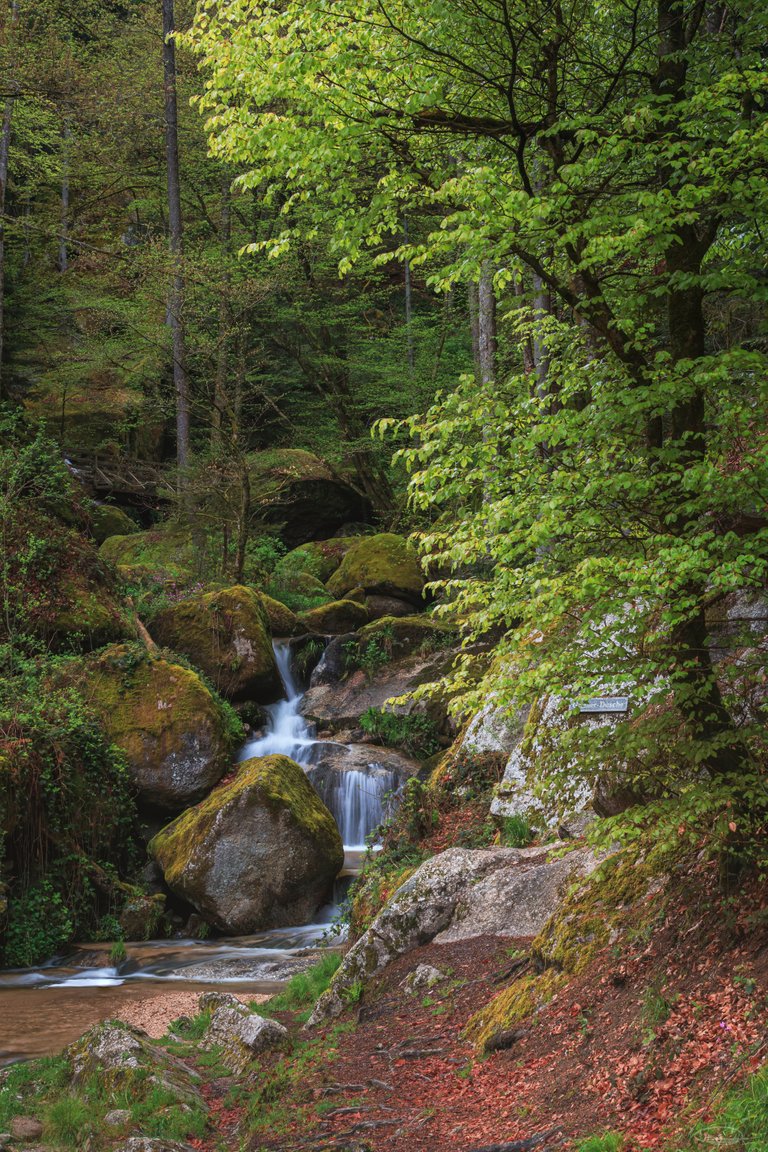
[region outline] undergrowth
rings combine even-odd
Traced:
[[[316,964],[308,969],[293,976],[283,990],[271,998],[266,1006],[254,1006],[254,1010],[263,1012],[265,1007],[272,1011],[292,1010],[299,1011],[310,1008],[328,987],[342,960],[341,954],[334,952],[327,952],[322,955]]]

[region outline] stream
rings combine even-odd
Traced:
[[[347,746],[315,738],[300,710],[303,693],[292,671],[289,644],[275,642],[275,655],[285,690],[285,698],[267,707],[268,720],[264,734],[248,741],[241,750],[238,760],[275,754],[287,755],[302,765],[337,822],[345,847],[345,863],[336,885],[334,903],[319,911],[315,922],[302,926],[262,931],[246,937],[204,940],[180,938],[126,943],[126,958],[116,966],[109,963],[109,943],[84,943],[66,957],[58,957],[34,969],[0,970],[0,1064],[57,1052],[100,1020],[119,1015],[124,1006],[168,991],[201,992],[219,986],[241,993],[271,994],[278,990],[306,955],[322,945],[350,881],[360,869],[368,835],[379,825],[400,782],[396,774],[377,765],[372,747],[370,769],[326,770],[323,758],[330,752],[343,761]]]

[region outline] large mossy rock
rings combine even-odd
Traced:
[[[163,527],[122,535],[111,536],[103,542],[98,552],[101,558],[121,568],[135,569],[183,584],[190,582],[197,571],[199,560],[190,533],[184,529],[168,525]]]
[[[325,583],[337,571],[346,553],[362,539],[356,535],[346,537],[336,537],[325,540],[314,540],[308,541],[289,552],[279,560],[275,568],[275,575],[279,576],[284,572],[304,571]]]
[[[277,526],[285,543],[292,548],[309,540],[324,540],[347,523],[368,521],[372,511],[367,500],[342,478],[335,474],[323,460],[309,452],[297,449],[280,448],[251,454],[248,458],[248,465],[255,520]]]
[[[293,572],[283,569],[278,573],[273,573],[266,590],[268,595],[282,603],[296,613],[310,610],[332,601],[333,597],[318,578],[303,570]]]
[[[299,619],[309,632],[321,635],[338,635],[353,632],[367,624],[369,619],[366,607],[352,600],[343,599],[326,604],[300,614]]]
[[[193,906],[214,927],[228,933],[245,934],[264,928],[289,926],[308,922],[331,893],[333,882],[343,863],[343,845],[335,822],[311,786],[302,768],[285,756],[272,756],[244,761],[235,779],[217,788],[198,806],[187,811],[156,835],[149,846],[171,890]]]
[[[267,614],[258,593],[246,586],[236,586],[219,591],[195,594],[159,613],[150,624],[153,637],[161,644],[185,655],[202,670],[221,694],[233,701],[254,701],[270,703],[280,698],[283,690],[272,647]]]
[[[81,570],[64,574],[59,582],[58,595],[52,596],[48,613],[41,630],[51,647],[59,651],[92,651],[105,645],[134,637],[135,630],[125,609],[106,581],[93,572]]]
[[[270,631],[274,638],[287,638],[306,634],[306,628],[299,620],[296,614],[286,605],[263,592],[259,592],[258,594],[267,617]]]
[[[99,715],[110,740],[124,752],[141,803],[174,813],[201,798],[218,782],[231,765],[242,734],[232,711],[210,692],[195,672],[163,659],[151,659],[136,646],[119,645],[104,650],[80,665],[77,672],[90,702]]]
[[[140,531],[139,526],[120,508],[114,505],[106,504],[94,504],[90,510],[90,533],[97,544],[101,544],[107,539],[113,536],[119,536],[131,535]]]
[[[144,1031],[117,1020],[109,1020],[93,1027],[65,1050],[64,1055],[68,1062],[71,1085],[75,1090],[97,1081],[113,1095],[122,1090],[138,1099],[160,1089],[171,1092],[176,1099],[190,1108],[204,1108],[198,1073],[154,1043]]]
[[[310,1025],[338,1015],[348,1002],[351,988],[363,984],[400,956],[431,941],[445,943],[484,935],[526,937],[540,932],[561,902],[562,896],[574,878],[589,875],[597,866],[597,859],[589,849],[579,849],[562,858],[549,857],[556,844],[541,848],[472,850],[452,848],[425,862],[400,886],[372,924],[347,953],[329,989],[316,1004]]]
[[[389,532],[368,537],[363,537],[347,551],[339,567],[327,582],[328,589],[336,598],[342,598],[353,589],[360,588],[369,594],[391,596],[409,601],[417,606],[423,603],[424,578],[415,549],[402,537]]]

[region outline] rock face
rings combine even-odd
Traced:
[[[326,604],[300,614],[298,619],[312,633],[324,635],[336,635],[349,633],[365,626],[369,619],[366,607],[352,600],[344,599]]]
[[[220,1057],[223,1063],[234,1072],[243,1073],[256,1056],[269,1048],[279,1046],[288,1035],[287,1029],[278,1022],[250,1012],[236,997],[230,994],[213,992],[203,994],[199,999],[200,1011],[212,1013],[204,1044],[208,1048],[215,1046],[221,1049]]]
[[[118,645],[108,648],[82,665],[87,676],[86,689],[91,703],[97,711],[110,738],[125,754],[141,803],[172,813],[198,800],[219,781],[232,762],[241,734],[229,711],[204,685],[196,673],[165,660],[153,660],[135,646]]]
[[[306,923],[329,896],[332,884],[343,863],[343,846],[335,823],[297,764],[282,755],[244,761],[234,781],[218,788],[195,808],[188,810],[154,837],[148,849],[157,860],[172,891],[194,906],[208,922],[222,931],[241,935],[260,929]]]
[[[339,1014],[344,1008],[346,991],[358,981],[367,981],[397,957],[431,941],[448,942],[486,934],[513,937],[533,936],[543,928],[572,878],[588,875],[598,865],[595,857],[588,849],[575,850],[562,859],[548,860],[549,848],[470,850],[452,848],[425,862],[397,891],[371,925],[347,953],[330,987],[317,1003],[310,1025]]]
[[[224,590],[194,595],[158,614],[151,623],[151,631],[158,642],[189,657],[208,677],[222,694],[232,701],[256,700],[261,703],[270,703],[282,697],[282,685],[274,657],[266,612],[257,593],[245,586],[235,586]]]
[[[325,540],[347,523],[369,520],[371,512],[370,504],[341,478],[320,458],[307,451],[283,448],[253,453],[247,457],[255,519],[277,526],[284,541],[291,548],[309,540]]]
[[[442,681],[453,660],[453,651],[443,650],[423,656],[416,654],[391,663],[386,663],[371,675],[360,668],[339,681],[345,666],[345,645],[349,643],[354,650],[357,642],[354,637],[340,637],[329,645],[313,674],[301,707],[304,715],[320,727],[336,731],[357,726],[361,716],[368,708],[381,708],[392,698],[401,696],[422,685],[434,685],[429,698],[398,705],[393,709],[402,714],[425,713],[432,717],[439,728],[447,717],[447,702],[443,696]]]
[[[423,601],[424,577],[415,551],[403,537],[389,533],[362,538],[348,550],[340,566],[327,582],[328,589],[335,597],[343,597],[354,588],[362,588],[367,594],[392,596],[419,606]]]

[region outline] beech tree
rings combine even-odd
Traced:
[[[761,713],[737,707],[734,685],[745,678],[745,664],[722,655],[706,614],[733,592],[764,587],[768,554],[764,298],[768,85],[763,60],[768,12],[744,0],[627,0],[589,4],[542,0],[203,0],[190,40],[208,70],[204,107],[214,152],[249,168],[241,183],[300,202],[306,215],[329,226],[342,272],[367,250],[431,267],[436,289],[478,280],[490,260],[497,294],[510,300],[507,328],[518,341],[518,368],[502,379],[466,382],[411,423],[412,500],[424,513],[445,510],[423,540],[427,553],[456,573],[441,585],[470,619],[474,636],[501,624],[505,662],[465,698],[479,701],[492,688],[511,705],[555,692],[574,702],[602,691],[632,690],[635,719],[611,731],[614,760],[655,794],[679,834],[715,827],[723,842],[742,838],[747,814],[763,810]],[[582,725],[565,733],[563,771],[553,784],[591,772],[606,755],[605,728],[587,733]],[[440,226],[422,243],[401,244],[402,213],[439,210]],[[271,247],[276,252],[298,239],[286,208],[286,227]],[[359,190],[373,172],[375,192],[364,199]]]

